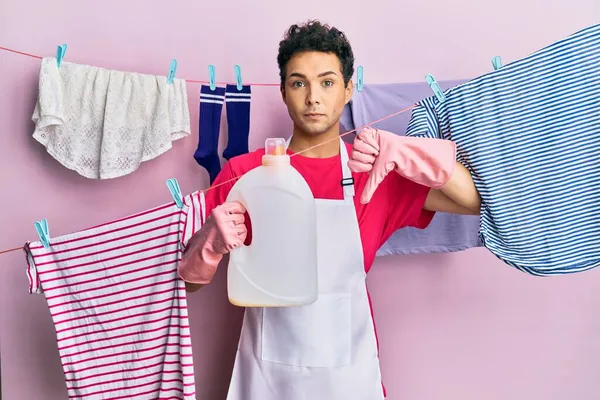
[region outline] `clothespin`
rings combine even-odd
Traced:
[[[215,66],[211,64],[211,65],[208,66],[209,74],[209,79],[210,89],[214,91],[216,87],[216,71]]]
[[[170,63],[169,72],[168,70],[167,78],[167,82],[168,84],[172,84],[175,77],[175,75],[177,68],[177,63],[176,59],[172,59]]]
[[[359,65],[357,68],[357,89],[359,92],[363,90],[364,81],[363,74],[363,66]]]
[[[501,68],[502,67],[502,63],[501,58],[500,56],[495,56],[491,61],[495,71]]]
[[[67,50],[67,44],[62,44],[57,47],[56,59],[57,61],[57,67],[60,68],[60,66],[63,60]]]
[[[243,87],[242,81],[241,70],[240,66],[239,65],[235,65],[234,68],[236,79],[236,83],[238,91],[241,91]]]
[[[182,193],[180,189],[180,187],[176,179],[172,178],[167,180],[167,185],[172,196],[178,208],[182,208],[184,203],[183,202]]]
[[[34,225],[39,237],[42,244],[44,248],[48,248],[50,245],[50,240],[49,229],[48,224],[46,219],[43,219],[35,222]]]
[[[428,74],[425,79],[428,84],[431,88],[437,98],[440,102],[444,102],[445,100],[445,96],[441,88],[434,78],[431,74]]]

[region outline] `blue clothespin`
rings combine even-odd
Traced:
[[[57,47],[57,51],[56,55],[57,65],[59,69],[63,60],[67,50],[67,44],[62,44]]]
[[[240,66],[239,65],[235,65],[234,68],[236,79],[236,83],[238,91],[241,91],[243,87],[242,81],[241,70]]]
[[[208,66],[209,74],[209,79],[210,89],[214,91],[216,87],[216,71],[215,66],[211,64],[211,65]]]
[[[501,58],[500,56],[495,56],[491,61],[495,71],[501,68],[502,67],[502,63]]]
[[[431,88],[437,98],[440,102],[444,102],[445,100],[445,96],[441,88],[434,78],[431,74],[428,74],[425,79],[428,84]]]
[[[360,64],[357,68],[357,89],[359,92],[363,90],[364,81],[363,74],[363,66],[360,66]]]
[[[172,59],[170,63],[169,71],[167,77],[167,82],[168,84],[172,84],[175,77],[176,69],[177,71],[177,63],[176,59]]]
[[[172,196],[178,208],[182,208],[184,204],[183,202],[182,193],[180,189],[180,187],[176,179],[172,178],[167,180],[167,185]]]
[[[43,219],[35,222],[34,225],[39,237],[42,244],[44,248],[48,248],[50,245],[50,240],[49,229],[48,224],[46,219]]]

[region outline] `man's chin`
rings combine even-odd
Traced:
[[[303,130],[306,135],[314,137],[321,135],[329,131],[330,127],[324,126],[305,126]]]

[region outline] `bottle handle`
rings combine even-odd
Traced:
[[[250,217],[250,212],[247,204],[244,199],[243,195],[240,191],[236,191],[232,189],[229,193],[226,199],[226,202],[234,202],[236,201],[242,204],[246,210]],[[241,262],[247,262],[248,258],[247,253],[251,245],[242,244],[241,246],[231,250],[230,253],[236,253],[236,257],[240,257],[239,258]]]

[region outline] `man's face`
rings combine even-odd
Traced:
[[[297,54],[291,58],[286,67],[286,78],[282,91],[282,97],[287,106],[289,114],[298,130],[306,135],[315,136],[326,132],[336,125],[340,118],[345,106],[351,98],[352,92],[352,81],[345,87],[340,61],[335,54],[311,51]]]

